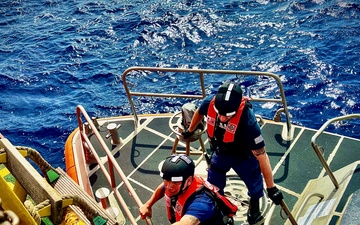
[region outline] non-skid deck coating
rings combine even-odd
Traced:
[[[130,137],[135,128],[132,120],[122,121],[119,135],[124,142],[123,147],[114,155],[142,202],[146,201],[162,180],[159,175],[158,165],[166,156],[170,155],[175,137],[168,125],[169,117],[141,118],[141,126],[137,129],[137,133],[132,139]],[[320,162],[311,146],[311,138],[316,132],[313,130],[296,127],[293,141],[284,141],[281,137],[282,125],[274,123],[265,123],[262,128],[267,150],[274,173],[275,184],[283,191],[286,203],[291,210],[308,181],[326,175]],[[325,149],[324,156],[327,161],[331,155],[330,167],[334,171],[350,163],[360,159],[360,147],[358,142],[354,140],[337,136],[325,133],[318,138],[317,142]],[[226,190],[230,190],[233,197],[238,197],[239,212],[236,218],[236,224],[245,224],[246,203],[246,191],[241,181],[236,177],[230,177]],[[166,215],[164,201],[160,200],[153,208],[153,216],[152,220],[154,224],[169,224]],[[138,217],[138,208],[119,177],[116,177],[116,183],[134,217]],[[345,198],[340,203],[337,210],[342,210],[348,197],[351,193],[360,188],[360,174],[357,170],[349,185],[348,190],[344,193]],[[105,179],[96,173],[90,177],[94,191],[100,187],[108,187]],[[284,224],[285,220],[280,215],[280,206],[276,206],[270,225]],[[261,206],[265,213],[269,210],[271,201],[264,197]],[[185,150],[185,143],[179,142],[177,150]],[[195,149],[199,149],[200,143],[196,141],[190,144]],[[105,139],[110,149],[115,148],[111,144],[109,139]],[[93,139],[94,148],[99,150],[97,141]],[[208,150],[208,144],[206,140],[206,133],[202,136]],[[137,224],[146,224],[140,219]],[[199,156],[192,155],[195,161]],[[102,157],[105,153],[97,153]],[[100,132],[105,136],[107,132]],[[239,198],[239,194],[245,195]]]

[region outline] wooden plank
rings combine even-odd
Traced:
[[[18,151],[7,139],[0,139],[1,145],[5,148],[6,154],[6,161],[7,167],[11,173],[16,179],[24,188],[29,194],[32,198],[37,204],[42,202],[47,199],[49,199],[51,204],[51,209],[52,213],[50,217],[53,223],[57,224],[61,223],[63,213],[61,196],[57,193],[38,172]]]
[[[98,215],[107,220],[107,225],[115,225],[119,223],[113,218],[101,207],[99,203],[95,201],[92,197],[77,185],[61,168],[57,168],[56,171],[61,177],[52,184],[57,191],[63,195],[67,195],[78,196],[82,199],[85,200],[88,207],[88,213],[94,217]],[[86,223],[91,223],[84,215],[82,211],[86,209],[81,209],[76,206],[72,206],[72,210]],[[124,220],[124,218],[119,218],[119,220]]]

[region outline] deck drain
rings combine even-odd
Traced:
[[[234,221],[239,222],[241,223],[239,224],[247,224],[247,216],[246,216],[249,205],[248,189],[247,188],[244,183],[239,177],[235,176],[227,176],[226,186],[224,189],[225,194],[231,202],[238,206],[238,210],[235,216],[234,217]],[[268,210],[270,206],[271,200],[269,200],[267,196],[266,191],[264,191],[264,195],[265,196],[260,199],[260,208],[263,214],[264,216]]]

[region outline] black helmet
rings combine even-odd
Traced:
[[[221,115],[228,116],[230,116],[235,115],[240,105],[242,98],[242,90],[240,86],[234,83],[228,82],[226,82],[220,86],[215,97],[215,103],[214,108],[217,113]]]
[[[189,177],[194,175],[195,168],[195,164],[191,158],[187,156],[182,154],[180,155],[175,154],[166,158],[162,165],[160,165],[160,175],[163,179],[171,181],[176,182],[182,181],[183,182]]]

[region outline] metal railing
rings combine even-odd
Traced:
[[[78,121],[79,132],[81,137],[82,145],[90,149],[99,166],[108,182],[124,211],[131,223],[135,225],[137,224],[136,220],[132,214],[123,198],[117,189],[117,185],[115,180],[115,176],[114,171],[121,178],[127,189],[130,195],[134,200],[137,206],[140,207],[143,205],[140,199],[117,162],[113,155],[98,131],[92,120],[82,106],[78,105],[76,109],[76,113]],[[104,165],[90,141],[86,132],[82,118],[83,116],[90,127],[93,133],[99,142],[102,149],[106,154],[108,162],[108,170]],[[146,225],[152,225],[152,222],[150,218],[146,218]]]
[[[325,159],[323,155],[322,148],[322,147],[317,144],[316,143],[316,139],[320,136],[329,125],[335,122],[340,121],[358,118],[360,118],[360,114],[350,114],[348,115],[342,116],[330,119],[325,123],[322,126],[313,136],[311,139],[311,144],[316,154],[323,166],[329,176],[335,187],[337,189],[339,188],[339,184]]]
[[[133,101],[132,96],[177,98],[185,98],[202,99],[206,97],[204,78],[205,74],[231,75],[240,76],[264,76],[271,77],[276,80],[282,98],[276,99],[256,98],[252,98],[251,101],[264,102],[269,102],[282,103],[283,107],[282,111],[286,114],[286,121],[288,138],[293,139],[290,136],[291,124],[282,82],[276,74],[265,72],[244,71],[226,70],[214,70],[192,69],[170,68],[140,67],[131,67],[124,72],[122,76],[123,84],[133,113],[135,126],[136,128],[139,124],[138,114]],[[142,206],[142,203],[137,194],[129,182],[126,176],[116,161],[114,157],[98,131],[96,126],[83,107],[79,105],[76,110],[81,139],[83,147],[89,148],[113,191],[128,218],[132,224],[137,224],[136,220],[130,211],[121,195],[117,189],[117,185],[115,182],[115,173],[121,178],[129,193],[138,207]],[[133,71],[145,71],[160,72],[164,73],[168,72],[183,73],[195,73],[199,74],[200,84],[201,95],[173,94],[175,93],[159,93],[139,92],[131,91],[126,78]],[[108,162],[108,168],[105,168],[88,137],[86,128],[90,127],[94,135],[98,141],[104,153],[106,153]],[[147,224],[152,224],[151,219],[147,218],[146,221]],[[84,124],[82,118],[84,118],[86,122]]]
[[[291,124],[285,95],[283,85],[280,78],[275,74],[268,72],[249,71],[231,70],[220,70],[198,69],[174,68],[143,67],[131,67],[126,69],[122,75],[122,79],[125,90],[131,107],[134,118],[135,123],[135,127],[137,127],[139,122],[138,113],[135,107],[133,100],[133,96],[156,97],[186,98],[201,99],[205,98],[206,96],[204,77],[205,74],[224,75],[245,76],[264,76],[273,78],[276,82],[278,86],[280,93],[280,98],[276,99],[260,98],[251,98],[251,101],[258,102],[269,102],[282,103],[283,106],[282,111],[284,112],[286,119],[287,131],[285,136],[284,134],[286,140],[293,140],[293,132],[291,132]],[[136,71],[145,71],[166,73],[167,72],[179,73],[198,74],[200,82],[200,86],[197,90],[201,90],[201,95],[176,94],[172,93],[157,93],[139,92],[131,91],[128,84],[127,77],[130,73]]]

